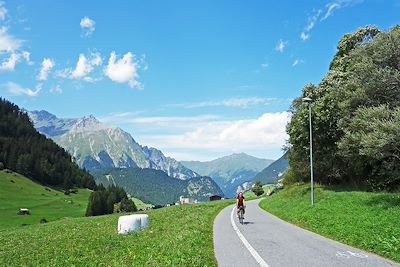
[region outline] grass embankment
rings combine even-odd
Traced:
[[[265,197],[268,191],[268,190],[272,189],[275,185],[271,184],[265,184],[267,185],[263,185],[264,194],[260,195],[262,196],[257,197],[251,189],[245,192],[244,191],[244,196],[246,200],[250,200],[259,198],[264,197]]]
[[[213,222],[215,217],[222,209],[233,202],[229,201],[219,201],[202,204],[183,206],[175,206],[149,211],[150,221],[150,226],[141,232],[123,236],[116,233],[119,214],[95,217],[77,218],[7,230],[0,232],[0,243],[2,247],[0,251],[0,266],[130,266],[217,266],[213,250]]]
[[[17,227],[28,224],[38,224],[42,218],[48,221],[52,221],[67,217],[81,217],[85,215],[88,199],[91,191],[87,189],[79,189],[76,194],[64,195],[64,193],[38,184],[32,181],[27,178],[16,173],[9,173],[5,171],[0,171],[0,230],[12,227]],[[31,215],[16,215],[20,208],[29,208]]]
[[[294,185],[264,200],[260,203],[260,207],[285,220],[330,238],[383,256],[394,260],[400,263],[400,229],[399,225],[400,211],[400,193],[377,193],[342,190],[339,188],[325,188],[318,185],[315,189],[315,203],[314,208],[310,206],[310,185]]]

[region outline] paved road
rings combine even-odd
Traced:
[[[242,226],[232,212],[233,206],[226,207],[216,218],[214,222],[214,248],[219,267],[230,266],[239,266],[250,267],[254,266],[275,267],[283,266],[287,267],[294,266],[298,267],[303,266],[311,267],[314,266],[348,266],[361,267],[400,266],[400,264],[395,263],[364,251],[350,247],[315,234],[283,221],[259,208],[259,200],[248,201],[245,217],[245,222]]]

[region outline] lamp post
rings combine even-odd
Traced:
[[[302,99],[303,103],[305,103],[308,105],[309,115],[309,133],[310,153],[310,166],[311,186],[311,206],[315,205],[314,204],[314,188],[313,184],[314,180],[313,173],[313,151],[312,132],[312,114],[311,109],[312,99],[308,97],[306,97]]]

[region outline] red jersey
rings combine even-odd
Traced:
[[[238,201],[238,206],[243,206],[244,198],[245,200],[244,196],[239,196],[237,197]]]

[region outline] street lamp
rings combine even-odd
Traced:
[[[313,175],[313,152],[312,133],[312,114],[311,109],[312,99],[308,97],[305,97],[301,100],[308,105],[309,115],[309,133],[310,153],[310,166],[311,186],[311,206],[315,205],[314,204],[314,196]]]

